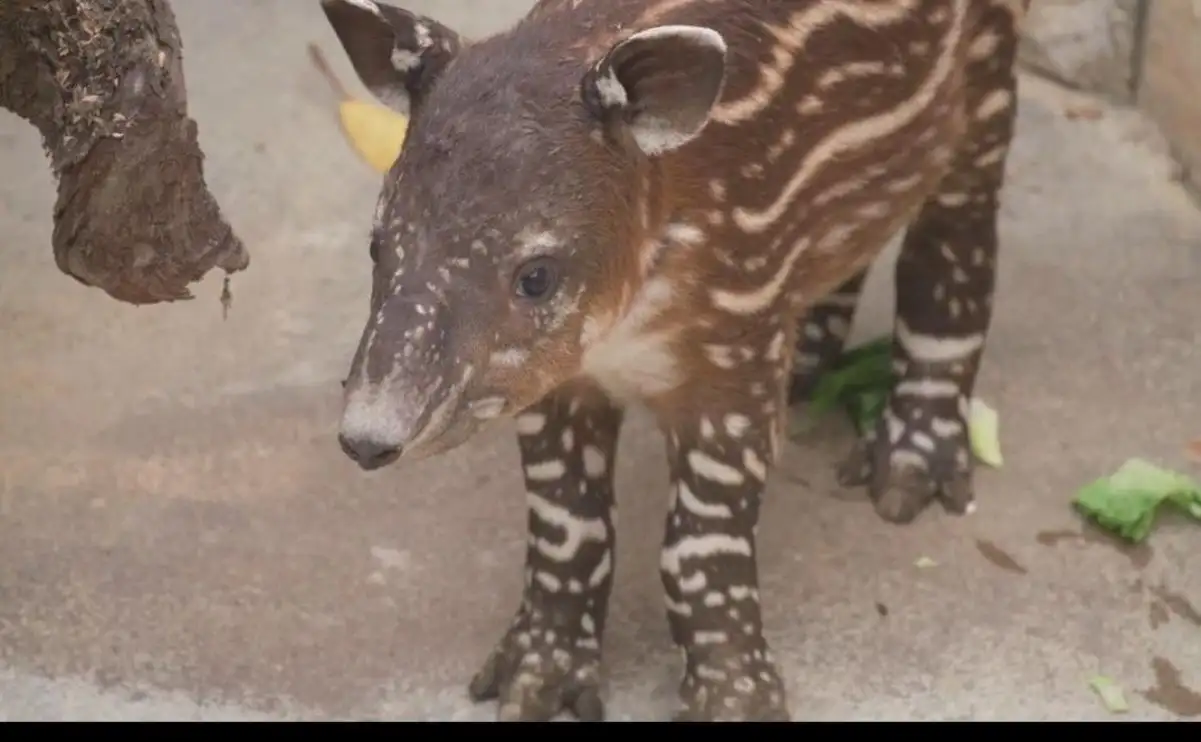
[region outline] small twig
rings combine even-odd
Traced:
[[[319,72],[327,81],[335,93],[342,101],[351,100],[352,96],[330,66],[323,53],[315,42],[309,42],[308,49],[310,59]]]
[[[227,320],[230,309],[232,305],[231,281],[230,276],[227,272],[224,277],[222,290],[220,300],[222,307],[223,320]]]

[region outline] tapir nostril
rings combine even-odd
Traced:
[[[401,453],[401,447],[383,445],[367,440],[354,440],[340,434],[337,438],[344,453],[366,470],[377,469],[393,462],[399,458]]]

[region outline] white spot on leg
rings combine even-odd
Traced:
[[[687,577],[681,577],[677,584],[682,594],[690,595],[698,593],[702,591],[706,588],[708,583],[707,578],[704,572],[698,571]]]
[[[537,571],[534,576],[534,580],[548,592],[555,593],[560,592],[563,586],[561,580],[548,572],[542,571]]]
[[[697,536],[686,536],[673,545],[664,548],[661,553],[661,569],[670,575],[679,575],[682,563],[688,560],[705,558],[723,555],[753,556],[752,544],[745,538],[716,533]]]
[[[540,413],[532,412],[518,416],[516,422],[519,435],[528,436],[532,436],[541,433],[547,423],[547,419],[546,415]]]
[[[757,596],[755,589],[746,585],[734,585],[729,588],[729,596],[733,601],[740,602]]]
[[[830,335],[840,340],[845,339],[850,330],[850,326],[848,322],[844,317],[837,315],[832,315],[827,318],[826,323],[826,328]]]
[[[695,632],[693,636],[694,643],[699,646],[724,644],[729,641],[729,637],[727,633],[723,631],[711,630],[701,630]]]
[[[927,378],[913,380],[906,380],[898,383],[894,389],[894,394],[898,396],[906,396],[924,398],[938,398],[955,397],[960,394],[959,387],[952,381]]]
[[[904,433],[905,429],[903,422],[889,409],[885,408],[884,416],[888,433],[889,441],[894,445],[899,442]]]
[[[754,449],[747,447],[743,452],[743,462],[744,466],[749,473],[761,482],[766,480],[767,474],[767,465]]]
[[[692,615],[692,607],[686,603],[674,601],[670,596],[664,596],[666,610],[677,615],[688,617]]]
[[[608,470],[607,458],[602,450],[596,446],[588,444],[583,447],[583,459],[585,474],[590,478],[598,478],[604,475]]]
[[[944,363],[962,360],[983,348],[985,336],[980,333],[956,337],[942,337],[914,333],[903,320],[898,319],[896,323],[896,335],[899,343],[913,360],[924,363]]]
[[[573,514],[565,508],[532,493],[527,493],[527,506],[534,516],[548,525],[561,529],[564,535],[561,543],[555,544],[544,538],[539,538],[534,545],[541,554],[552,561],[564,563],[572,560],[584,544],[590,542],[607,543],[609,536],[608,530],[603,520],[599,518],[582,518]]]
[[[723,423],[727,434],[734,438],[741,438],[749,429],[751,425],[751,421],[748,416],[736,413],[732,413],[725,416]]]
[[[724,519],[733,517],[731,509],[723,503],[708,503],[699,499],[684,482],[678,482],[677,487],[676,502],[679,507],[700,518],[715,518]]]
[[[696,475],[705,479],[725,485],[738,485],[744,482],[745,478],[742,472],[731,466],[715,459],[704,452],[695,449],[690,451],[687,456],[688,465]]]
[[[890,463],[894,468],[898,469],[910,468],[919,471],[927,471],[928,465],[926,458],[919,453],[902,448],[899,448],[892,451],[890,455]]]
[[[936,417],[930,420],[930,427],[935,436],[942,438],[950,438],[959,435],[963,430],[963,425],[959,420]]]
[[[934,451],[936,447],[935,441],[928,435],[920,431],[915,431],[910,434],[910,439],[915,448],[930,453]]]
[[[588,585],[593,588],[599,587],[612,572],[612,559],[610,550],[606,550],[588,578]]]
[[[525,467],[525,475],[528,480],[537,482],[554,481],[562,478],[566,473],[566,467],[563,461],[556,459],[530,464]]]
[[[745,676],[734,679],[733,686],[736,691],[744,695],[749,695],[753,693],[756,687],[754,679]]]

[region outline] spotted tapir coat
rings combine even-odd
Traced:
[[[990,321],[997,247],[998,202],[1015,115],[1014,40],[1025,3],[1014,0],[543,0],[508,31],[470,42],[436,21],[368,0],[321,1],[361,80],[382,100],[412,116],[406,145],[384,182],[373,229],[371,313],[347,379],[340,440],[364,469],[443,452],[465,442],[483,421],[515,416],[527,492],[529,535],[524,593],[515,620],[470,687],[475,698],[499,698],[502,719],[545,719],[566,708],[586,719],[600,718],[599,667],[614,556],[614,458],[625,406],[638,402],[654,413],[666,437],[671,499],[660,566],[672,636],[684,655],[682,719],[787,719],[786,692],[761,627],[755,537],[761,497],[780,444],[782,412],[841,350],[866,270],[893,234],[906,232],[896,271],[895,382],[887,410],[841,472],[845,484],[866,484],[881,517],[903,523],[936,499],[958,514],[973,506],[965,415]]]

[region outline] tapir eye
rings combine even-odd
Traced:
[[[534,300],[540,300],[549,297],[557,287],[558,275],[553,261],[549,258],[541,257],[529,261],[520,267],[515,274],[514,290],[518,297]]]

